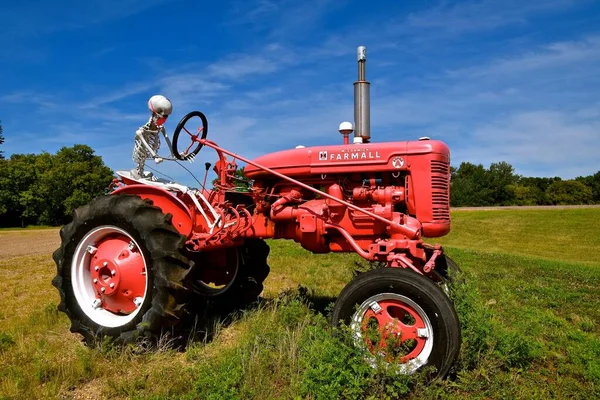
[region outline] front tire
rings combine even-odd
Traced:
[[[165,327],[176,325],[189,298],[189,291],[182,285],[190,269],[188,259],[182,254],[185,238],[171,225],[171,215],[166,215],[149,201],[130,195],[113,195],[99,197],[74,212],[73,221],[61,229],[61,246],[52,254],[58,270],[52,283],[58,290],[61,299],[58,309],[66,314],[71,321],[71,331],[82,334],[86,343],[91,344],[106,336],[125,342],[140,337],[157,337]]]
[[[460,348],[460,328],[458,319],[452,303],[442,290],[427,278],[405,269],[383,268],[366,272],[355,277],[342,291],[334,307],[332,319],[335,327],[343,323],[349,327],[356,345],[367,351],[367,360],[371,365],[376,366],[378,355],[388,365],[392,365],[398,373],[409,375],[431,365],[436,369],[432,377],[441,378],[445,376],[456,358]]]

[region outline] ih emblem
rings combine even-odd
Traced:
[[[320,151],[319,154],[319,161],[326,161],[328,158],[328,152],[326,151]]]
[[[397,169],[402,168],[404,165],[404,159],[401,157],[397,156],[392,159],[392,166]]]

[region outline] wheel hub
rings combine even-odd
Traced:
[[[131,246],[131,240],[125,235],[116,234],[105,238],[96,246],[89,265],[90,277],[96,297],[101,301],[101,307],[106,310],[115,313],[129,314],[138,308],[139,298],[143,298],[146,286],[145,265],[143,257],[135,246]]]
[[[90,271],[93,283],[94,283],[96,290],[107,296],[110,296],[118,290],[119,282],[119,275],[117,275],[118,266],[109,260],[99,260],[100,265],[96,265]],[[95,262],[91,263],[95,264]]]
[[[382,300],[378,302],[374,301],[364,315],[362,327],[363,332],[368,333],[370,321],[376,321],[378,338],[372,340],[366,335],[365,342],[371,351],[384,353],[387,361],[404,363],[416,358],[422,351],[430,334],[423,320],[415,310],[403,303],[393,300]]]

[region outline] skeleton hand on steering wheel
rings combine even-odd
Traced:
[[[182,118],[182,119],[178,124],[173,133],[173,144],[172,142],[173,155],[180,160],[186,160],[193,162],[194,158],[203,146],[198,140],[207,138],[208,129],[208,122],[206,117],[201,111],[192,111]],[[191,131],[185,128],[186,123],[194,117],[198,117],[202,125],[198,126],[194,135]],[[180,134],[182,130],[188,135],[189,145],[185,147],[184,151],[180,152],[178,144],[179,144]]]

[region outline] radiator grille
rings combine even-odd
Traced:
[[[443,161],[431,160],[431,182],[432,196],[433,218],[435,220],[450,220],[449,195],[450,174],[449,163]]]

